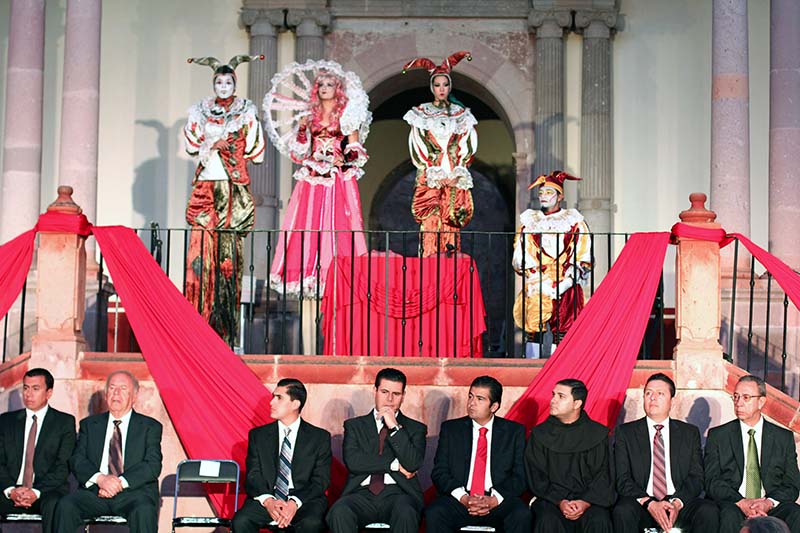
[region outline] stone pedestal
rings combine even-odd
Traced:
[[[720,250],[717,242],[680,238],[677,243],[676,266],[676,316],[675,323],[677,343],[674,353],[676,368],[676,382],[680,388],[724,389],[727,376],[722,355],[722,347],[719,343],[721,313],[720,308]],[[690,196],[691,208],[680,214],[681,222],[705,229],[720,229],[720,225],[714,222],[717,214],[705,208],[706,194],[694,193]]]
[[[70,233],[58,233],[40,232],[38,252],[37,311],[37,331],[32,340],[30,367],[43,367],[49,369],[57,379],[73,379],[79,376],[77,361],[79,353],[87,350],[87,344],[82,332],[85,301],[86,267],[85,237]],[[72,187],[60,186],[59,199],[48,207],[48,212],[57,211],[78,217],[82,211],[72,200]]]

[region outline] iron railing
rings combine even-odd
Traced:
[[[470,258],[450,253],[437,254],[421,262],[417,256],[419,232],[385,231],[364,231],[367,253],[359,262],[346,260],[354,253],[356,234],[351,232],[345,240],[346,244],[331,263],[331,269],[343,267],[350,271],[340,273],[343,278],[359,278],[364,282],[361,286],[351,283],[348,290],[339,294],[340,302],[334,311],[350,315],[333,320],[346,332],[337,331],[337,338],[344,338],[344,349],[335,351],[337,355],[451,356],[459,351],[458,339],[473,339],[468,349],[460,348],[460,355],[473,356],[480,352],[489,357],[524,357],[527,342],[539,343],[539,352],[546,353],[550,338],[547,334],[528,340],[514,324],[512,313],[521,279],[511,267],[514,233],[484,232],[461,232],[461,251]],[[313,290],[292,294],[286,284],[269,285],[269,275],[280,238],[280,231],[256,230],[246,235],[240,324],[227,325],[240,333],[231,345],[241,353],[325,354],[323,299],[325,281],[319,260],[314,264]],[[138,232],[153,255],[176,285],[186,291],[185,263],[190,229],[164,229],[154,225]],[[112,302],[94,315],[96,322],[93,349],[127,351],[134,345],[107,335],[107,329],[118,333],[120,313],[115,313],[113,284],[101,284],[96,302]],[[640,358],[670,358],[672,350],[672,334],[664,327],[665,308],[663,275],[640,353]],[[585,282],[584,292],[590,298],[628,237],[628,233],[591,234],[592,255],[603,268],[591,270]],[[416,296],[414,305],[422,305],[420,295],[430,290],[438,303],[427,318],[403,298],[391,312],[386,287],[400,294]],[[475,316],[477,306],[471,304],[460,320],[454,310],[461,301],[474,302],[480,293],[484,297],[486,332],[478,336],[473,332],[481,317]],[[323,233],[303,230],[300,235],[303,250],[320,249]],[[453,289],[464,275],[463,293]],[[386,341],[390,336],[399,337],[391,347]],[[99,275],[103,276],[103,262],[101,257]]]
[[[733,272],[731,276],[722,276],[725,284],[722,289],[723,317],[720,338],[726,360],[735,364],[749,372],[763,378],[768,383],[795,398],[800,398],[800,322],[798,309],[790,303],[788,296],[773,280],[773,276],[735,239],[731,245],[733,252],[723,256],[723,268]]]

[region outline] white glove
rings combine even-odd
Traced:
[[[558,293],[559,297],[562,296],[569,289],[574,285],[574,280],[570,277],[566,277],[559,283],[558,288]]]
[[[552,300],[556,300],[557,298],[556,290],[552,283],[546,280],[543,285],[541,290],[542,294],[551,299]]]

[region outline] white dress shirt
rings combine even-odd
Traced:
[[[26,408],[26,415],[24,431],[24,438],[23,442],[21,467],[17,479],[16,486],[22,486],[24,473],[25,465],[25,453],[27,449],[28,439],[33,420],[34,413],[37,419],[37,431],[35,436],[34,447],[38,442],[39,437],[42,428],[44,419],[48,410],[48,404],[36,412]],[[10,493],[15,487],[15,486],[5,488],[4,492],[5,496],[10,499]],[[41,495],[38,489],[32,489],[38,499]]]
[[[290,462],[292,461],[298,432],[302,418],[298,417],[293,423],[287,426],[282,421],[277,421],[278,427],[278,447],[277,451],[278,463],[275,468],[279,468],[280,455],[283,442],[286,437],[286,430],[289,429],[288,439],[291,446],[290,451]],[[253,498],[263,505],[265,500],[269,498],[276,498],[275,494],[263,494]],[[294,487],[290,468],[288,479],[288,487],[291,491]],[[299,510],[303,502],[293,495],[287,497],[295,501]]]
[[[477,453],[478,439],[480,435],[480,429],[484,427],[488,430],[486,434],[487,444],[487,453],[485,479],[485,490],[497,498],[498,504],[502,503],[504,498],[500,493],[493,489],[493,483],[491,475],[491,457],[494,415],[483,427],[473,420],[472,423],[472,442],[469,473],[466,486],[454,489],[451,494],[456,500],[460,500],[463,496],[469,494],[469,489],[472,485],[473,474],[475,459]]]
[[[646,421],[649,435],[650,453],[650,472],[647,484],[647,492],[649,496],[654,496],[653,483],[654,479],[653,456],[653,445],[656,432],[655,425],[659,424],[663,425],[661,432],[664,444],[665,474],[667,495],[673,495],[675,492],[675,487],[671,476],[670,443],[670,417],[661,422],[657,422],[646,416]]]
[[[101,475],[109,475],[109,455],[110,441],[114,432],[114,421],[116,420],[109,411],[108,421],[105,436],[103,451],[101,457],[100,470],[89,479],[85,485],[88,488],[97,483],[97,478]],[[127,433],[130,423],[132,410],[130,410],[118,420],[122,421],[119,427],[121,433],[123,465],[124,461],[127,439]],[[130,486],[124,476],[120,476],[120,480],[124,488],[126,489]]]

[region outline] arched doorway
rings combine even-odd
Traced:
[[[514,227],[516,175],[512,154],[514,150],[514,138],[506,115],[493,96],[483,87],[466,77],[453,72],[454,96],[472,111],[478,121],[478,150],[471,169],[474,183],[473,193],[475,212],[462,240],[462,250],[476,260],[488,317],[485,352],[504,352],[508,303],[507,299],[497,295],[511,295],[513,287],[513,273],[510,268],[510,253]],[[411,216],[410,208],[416,173],[408,155],[407,139],[409,127],[401,118],[413,106],[431,99],[427,73],[423,71],[396,76],[382,82],[369,93],[374,117],[372,131],[366,145],[371,157],[360,185],[364,219],[369,230],[404,231],[389,236],[388,245],[393,252],[409,256],[416,255],[418,247],[417,225]],[[388,242],[382,237],[371,243],[371,249],[384,250]]]

